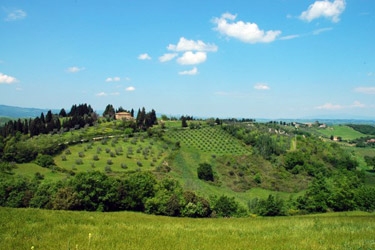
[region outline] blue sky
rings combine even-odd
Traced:
[[[354,118],[361,117],[375,118],[375,0],[295,0],[169,1],[120,0],[116,1],[77,0],[55,1],[3,0],[0,4],[0,104],[36,108],[69,109],[72,104],[89,103],[95,110],[103,110],[107,104],[128,109],[144,107],[168,115],[184,114],[196,116],[221,117],[273,118],[334,117]]]

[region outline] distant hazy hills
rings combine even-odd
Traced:
[[[13,106],[1,105],[0,106],[0,117],[19,118],[35,118],[36,116],[40,116],[42,112],[45,114],[51,109],[28,108],[18,107]],[[60,110],[50,110],[54,113],[56,113],[60,112]]]

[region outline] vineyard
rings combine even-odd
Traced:
[[[219,127],[213,127],[205,127],[198,129],[186,129],[174,130],[168,133],[168,135],[172,140],[180,142],[181,146],[185,146],[191,148],[199,150],[200,152],[209,153],[220,155],[242,155],[249,154],[251,151],[246,146],[236,139],[227,133]]]

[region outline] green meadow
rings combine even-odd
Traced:
[[[331,136],[337,137],[341,137],[344,140],[351,140],[362,137],[366,136],[366,135],[359,132],[348,126],[344,125],[334,125],[324,129],[319,129],[318,132],[329,138]]]
[[[375,249],[374,231],[375,215],[370,213],[356,212],[304,216],[261,218],[263,217],[204,219],[177,218],[149,215],[131,212],[102,213],[98,212],[86,212],[52,211],[48,210],[0,208],[1,223],[0,232],[1,244],[0,249],[92,249],[234,249]]]

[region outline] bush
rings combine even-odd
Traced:
[[[83,164],[83,160],[81,159],[76,159],[75,162],[77,165],[82,165]]]
[[[111,167],[108,165],[105,167],[105,172],[107,173],[111,173],[112,171]]]
[[[214,181],[214,177],[212,167],[210,164],[206,163],[201,163],[203,164],[199,164],[199,166],[197,170],[198,178],[202,180],[209,181]]]
[[[38,155],[36,159],[36,164],[42,167],[48,168],[49,167],[55,165],[53,157],[49,155]]]
[[[125,163],[121,163],[121,168],[123,169],[127,169],[128,168],[126,164]]]
[[[213,209],[218,217],[231,217],[237,215],[239,208],[239,206],[237,202],[235,201],[234,197],[230,198],[224,195],[223,195],[217,199],[214,203],[214,207]]]

